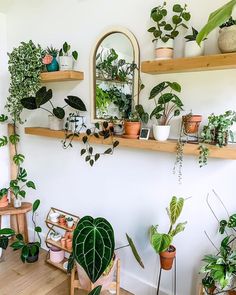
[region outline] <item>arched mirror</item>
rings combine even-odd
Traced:
[[[91,111],[92,109],[91,120],[94,122],[111,119],[116,119],[121,120],[129,117],[134,105],[138,104],[139,92],[139,73],[140,55],[138,43],[134,35],[126,29],[117,27],[103,33],[99,38],[93,50],[91,60],[92,82],[92,102]]]

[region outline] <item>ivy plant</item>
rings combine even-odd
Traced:
[[[150,15],[152,20],[155,24],[155,26],[149,27],[148,32],[152,33],[154,38],[153,41],[154,42],[160,39],[164,42],[166,43],[169,39],[175,39],[179,34],[179,29],[181,26],[185,28],[188,28],[186,24],[189,20],[190,20],[191,16],[189,12],[187,12],[187,5],[182,6],[179,4],[175,4],[172,9],[174,13],[170,22],[167,20],[168,12],[166,7],[167,3],[165,1],[163,4],[153,8],[151,11],[151,15]]]

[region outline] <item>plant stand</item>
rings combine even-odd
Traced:
[[[120,259],[118,259],[116,263],[116,280],[112,282],[110,286],[109,285],[109,290],[114,290],[116,291],[115,295],[120,295]],[[80,290],[82,289],[80,283],[79,279],[76,279],[76,276],[78,276],[77,272],[77,268],[76,265],[75,265],[71,273],[71,281],[70,285],[71,285],[70,291],[70,295],[75,295],[75,289],[79,289]],[[89,292],[94,289],[94,284],[91,283]]]
[[[59,249],[63,250],[67,253],[71,254],[72,250],[62,246],[60,241],[53,241],[50,237],[50,233],[54,231],[55,231],[56,228],[59,228],[66,232],[74,233],[73,232],[80,218],[79,217],[68,212],[62,211],[62,210],[51,207],[47,215],[45,222],[46,224],[49,229],[45,242],[48,248],[52,247],[53,246]],[[65,224],[61,224],[58,222],[54,222],[50,220],[50,214],[53,213],[57,213],[72,217],[74,220],[74,225],[72,228],[68,228]],[[67,271],[63,266],[64,263],[68,261],[69,260],[65,257],[63,261],[59,263],[55,263],[50,260],[49,255],[49,250],[47,255],[46,258],[46,262],[51,265],[65,272],[67,272]]]
[[[176,295],[177,285],[177,279],[176,281],[177,273],[176,262],[176,258],[175,256],[174,263],[174,267],[172,267],[172,271],[174,272],[173,289],[173,293],[171,294]],[[164,270],[160,267],[158,279],[157,291],[157,295],[159,295],[160,290],[161,280],[162,270]]]

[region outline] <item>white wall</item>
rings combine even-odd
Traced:
[[[186,156],[184,160],[184,177],[182,186],[178,185],[176,177],[171,174],[176,155],[146,151],[142,151],[120,148],[116,150],[114,156],[102,159],[91,169],[80,156],[77,144],[70,150],[63,150],[59,140],[27,136],[23,134],[22,150],[26,157],[26,166],[32,178],[38,185],[37,193],[32,194],[29,199],[38,197],[42,200],[40,225],[44,225],[45,216],[51,205],[81,215],[105,216],[113,224],[118,243],[125,243],[125,232],[129,233],[134,239],[144,260],[145,270],[141,270],[136,264],[128,249],[120,252],[123,272],[122,285],[137,295],[148,295],[155,294],[156,277],[158,268],[157,258],[148,242],[147,231],[149,225],[159,223],[164,232],[167,228],[167,217],[164,209],[172,195],[192,197],[186,204],[181,220],[188,220],[187,230],[176,238],[178,274],[178,295],[194,295],[197,286],[200,263],[203,254],[213,250],[203,233],[205,229],[215,238],[217,225],[206,205],[205,199],[207,194],[213,188],[220,194],[231,212],[236,211],[234,186],[236,162],[210,159],[207,167],[199,170],[196,157]],[[12,1],[7,5],[8,0],[2,1],[7,13],[8,52],[21,41],[32,40],[46,47],[52,44],[59,48],[65,40],[72,44],[73,48],[79,51],[80,68],[85,72],[85,80],[78,84],[73,82],[47,85],[54,90],[54,96],[59,105],[63,105],[63,97],[72,93],[81,97],[90,110],[89,78],[90,80],[89,63],[90,51],[96,38],[104,28],[115,25],[121,25],[130,29],[136,36],[140,44],[142,60],[152,59],[153,50],[150,36],[147,32],[150,9],[160,2],[153,0],[98,0],[63,0],[39,1],[33,0]],[[236,79],[235,70],[213,72],[176,74],[151,77],[147,75],[141,76],[146,87],[141,97],[141,102],[147,106],[148,102],[147,98],[150,90],[156,83],[165,80],[179,81],[183,88],[182,96],[186,111],[192,110],[205,116],[213,112],[223,112],[228,109],[236,109],[235,92]],[[198,0],[192,1],[188,0],[189,8],[193,14],[192,22],[195,27],[201,27],[206,20],[208,14],[222,4],[221,0],[210,1]],[[28,119],[27,126],[47,126],[46,113],[26,113]],[[207,41],[207,53],[216,52],[215,46],[217,33],[213,33]],[[164,273],[162,289],[171,292],[171,273]],[[182,44],[179,39],[177,56],[181,55]],[[221,218],[225,215],[223,210],[216,204]],[[5,79],[1,77],[4,88],[8,86]],[[1,109],[6,97],[1,96]],[[177,1],[170,0],[170,5]]]

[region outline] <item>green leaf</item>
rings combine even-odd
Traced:
[[[153,116],[158,117],[159,115],[159,119],[161,117],[161,113],[164,111],[164,107],[161,105],[157,105],[159,106],[155,107],[150,116],[151,119]]]
[[[234,215],[231,215],[228,222],[228,226],[229,228],[233,228],[236,227],[236,214],[232,214]]]
[[[28,181],[26,184],[27,187],[30,188],[35,189],[36,191],[36,187],[33,181]]]
[[[100,158],[100,154],[96,153],[98,154],[95,154],[95,161],[96,161]]]
[[[13,158],[13,162],[18,166],[22,164],[24,162],[25,156],[21,154],[16,154]]]
[[[36,98],[34,97],[29,97],[21,99],[21,103],[23,107],[29,110],[34,110],[38,108],[36,102]]]
[[[84,216],[79,222],[74,232],[73,239],[73,250],[74,256],[76,260],[83,268],[92,282],[93,283],[97,281],[108,266],[113,258],[115,245],[114,234],[113,228],[107,220],[103,218],[98,218],[94,219],[89,216]]]
[[[90,161],[91,157],[92,156],[87,155],[89,156],[86,156],[85,160],[86,162]]]
[[[37,246],[33,244],[30,248],[30,253],[32,256],[36,255],[36,254],[38,251],[38,247]]]
[[[17,234],[16,236],[16,240],[17,239],[21,241],[23,241],[23,235],[21,234]]]
[[[94,160],[92,158],[89,162],[90,166],[92,167],[94,164]]]
[[[42,228],[40,226],[36,226],[34,230],[36,231],[34,232],[41,233],[42,232]]]
[[[222,234],[224,234],[226,226],[227,226],[227,221],[225,220],[221,220],[220,223],[219,232]]]
[[[96,122],[95,125],[96,128],[99,129],[100,129],[100,127],[98,122]]]
[[[170,31],[174,29],[173,28],[170,24],[166,24],[164,27],[164,28],[166,31]]]
[[[176,15],[175,14],[172,18],[173,23],[176,25],[180,24],[182,20],[181,17],[180,17]]]
[[[20,168],[19,173],[17,179],[23,182],[25,182],[27,177],[27,173],[26,170],[21,167]]]
[[[182,15],[182,16],[185,21],[189,21],[191,18],[191,17],[190,13],[186,12],[185,11]]]
[[[75,254],[71,253],[68,260],[67,271],[68,274],[70,274],[74,267],[75,261],[74,255]]]
[[[33,204],[33,213],[35,213],[38,208],[40,204],[40,200],[39,199],[35,200],[35,202]]]
[[[115,141],[113,144],[113,148],[115,148],[119,145],[119,141]]]
[[[53,108],[53,114],[59,119],[63,119],[65,117],[65,113],[64,109],[60,107],[55,107],[57,108]]]
[[[13,242],[10,246],[11,247],[15,250],[17,250],[22,249],[25,245],[23,241],[15,241],[17,242]]]
[[[77,61],[78,57],[78,52],[77,51],[73,51],[72,54],[73,58]]]
[[[81,156],[85,154],[86,153],[86,149],[82,149],[81,152]]]
[[[127,233],[126,235],[127,239],[130,247],[131,247],[132,252],[136,260],[143,269],[144,267],[144,265],[140,256],[133,241],[128,235]]]
[[[167,82],[163,82],[157,85],[151,90],[150,94],[149,99],[153,99],[155,97],[167,88],[169,86],[165,83]]]
[[[107,149],[104,153],[105,154],[111,154],[112,152],[112,148]]]
[[[13,229],[9,228],[3,228],[1,229],[0,230],[0,235],[11,235],[11,236],[15,234],[15,231]]]
[[[176,227],[176,228],[171,231],[170,234],[172,237],[173,237],[179,233],[185,230],[185,225],[186,227],[187,222],[183,222],[185,223],[179,223]]]
[[[180,84],[176,82],[172,82],[171,84],[171,82],[167,82],[167,83],[171,88],[172,89],[175,91],[180,93],[181,91],[181,85]]]
[[[6,146],[8,144],[8,140],[6,136],[4,136],[0,138],[0,147]]]
[[[173,7],[173,12],[179,13],[183,11],[183,7],[182,9],[181,5],[177,4],[176,3]]]
[[[151,238],[151,243],[156,252],[159,253],[163,252],[167,250],[171,244],[172,240],[172,237],[170,235],[166,234],[155,233]]]
[[[233,9],[236,4],[236,0],[232,0],[227,3],[212,13],[210,15],[207,23],[202,29],[199,33],[196,40],[199,45],[201,44],[201,43],[209,34],[211,32],[218,27],[228,20],[232,14]]]
[[[102,288],[102,286],[98,286],[92,290],[88,295],[100,295]]]
[[[158,104],[165,104],[171,101],[174,96],[174,94],[170,93],[166,93],[162,95],[161,95],[159,99],[158,100]]]
[[[22,252],[21,254],[26,260],[29,256],[29,248],[26,244],[22,249]]]
[[[8,120],[8,116],[7,116],[3,114],[1,114],[0,117],[0,123],[6,122]]]
[[[88,136],[91,135],[92,131],[91,133],[91,129],[87,129],[86,132],[86,133]]]
[[[9,242],[9,241],[8,237],[4,236],[0,236],[0,248],[1,248],[5,250],[7,249]]]
[[[25,198],[26,194],[26,191],[22,190],[20,190],[18,194],[23,198]]]
[[[36,99],[35,97],[36,104],[38,108],[48,102],[53,96],[52,90],[50,89],[47,91],[46,87],[41,87],[36,93]]]
[[[13,134],[11,135],[10,135],[9,139],[11,143],[11,144],[15,145],[15,144],[19,143],[20,139],[20,135],[18,134]]]
[[[159,22],[163,19],[163,15],[161,13],[157,13],[155,10],[152,14],[151,12],[151,17],[153,20],[154,21],[158,23]]]
[[[179,217],[182,211],[184,203],[184,199],[182,198],[177,199],[177,197],[173,196],[171,201],[170,204],[169,210],[170,214],[170,220],[172,225],[174,225]]]
[[[75,96],[67,96],[67,99],[65,99],[65,102],[71,107],[80,111],[87,111],[85,104],[83,102],[79,97]]]
[[[152,27],[148,29],[148,32],[152,33],[157,29],[154,27]]]
[[[83,143],[85,144],[87,142],[88,138],[89,137],[85,136],[82,138]]]

